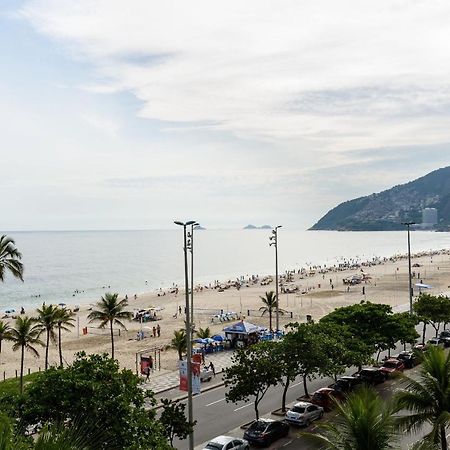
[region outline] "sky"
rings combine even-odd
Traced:
[[[450,163],[450,2],[438,0],[317,0],[313,2],[302,0],[194,0],[1,0],[0,7],[0,155],[3,168],[0,183],[3,206],[0,230],[118,229],[171,229],[173,220],[195,219],[208,228],[239,228],[249,223],[306,229],[338,203],[402,184]]]

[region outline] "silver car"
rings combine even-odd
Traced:
[[[288,410],[285,417],[287,422],[297,425],[305,426],[309,426],[312,421],[322,418],[324,411],[322,407],[306,402],[300,402],[296,403],[292,409]]]
[[[204,448],[203,450],[249,450],[249,444],[246,440],[238,438],[227,436],[218,436],[210,441]]]

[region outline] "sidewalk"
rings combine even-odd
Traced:
[[[142,385],[143,388],[152,390],[156,394],[172,389],[177,388],[179,384],[179,372],[177,371],[166,372],[166,373],[151,375],[149,382],[144,382]],[[231,366],[231,358],[233,354],[233,351],[224,351],[214,354],[207,354],[205,361],[206,365],[212,362],[215,368],[216,374],[220,373],[227,367]]]

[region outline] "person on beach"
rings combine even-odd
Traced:
[[[161,328],[159,324],[157,326],[157,336],[160,337],[161,332]]]
[[[153,335],[153,337],[156,337],[156,328],[154,325],[152,329]]]

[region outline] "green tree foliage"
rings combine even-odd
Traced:
[[[183,358],[183,353],[186,353],[187,349],[187,344],[186,333],[184,329],[179,329],[181,330],[174,330],[174,335],[171,341],[171,347],[177,350],[180,362]]]
[[[298,369],[297,374],[302,377],[305,397],[309,397],[307,381],[313,379],[317,374],[326,372],[326,368],[327,360],[323,356],[324,339],[322,334],[318,332],[318,327],[313,323],[303,323],[301,324],[290,324],[291,328],[289,341],[293,343],[297,357]]]
[[[269,328],[271,332],[273,332],[272,323],[272,319],[274,311],[276,311],[277,301],[276,295],[273,290],[265,293],[265,296],[259,296],[264,305],[258,309],[262,312],[262,315],[269,314]],[[278,307],[278,311],[280,315],[284,315],[286,311]]]
[[[326,324],[332,323],[342,327],[349,332],[352,337],[366,346],[370,354],[395,347],[395,343],[399,341],[408,342],[416,335],[414,328],[414,321],[407,319],[404,314],[393,314],[392,309],[389,305],[371,303],[371,302],[362,301],[361,303],[345,307],[338,308],[321,319],[319,323]],[[363,346],[358,345],[362,350]]]
[[[400,408],[407,410],[412,414],[399,418],[400,423],[408,431],[414,431],[419,429],[425,424],[430,424],[433,430],[426,436],[425,440],[434,444],[439,444],[442,450],[447,450],[446,430],[450,423],[450,353],[446,353],[442,348],[432,347],[425,353],[419,373],[420,377],[416,379],[405,377],[406,388],[396,394],[396,399]]]
[[[163,410],[159,419],[163,427],[164,434],[168,439],[172,447],[173,445],[173,440],[176,436],[180,439],[186,439],[193,431],[196,421],[192,423],[187,420],[185,413],[186,404],[176,402],[169,399],[162,399]]]
[[[15,277],[23,281],[23,265],[20,261],[22,256],[16,247],[13,239],[3,234],[0,238],[0,281],[4,282],[6,271],[8,271]]]
[[[11,328],[9,324],[1,320],[0,321],[0,356],[1,358],[2,344],[3,340],[7,340],[10,338],[10,334]]]
[[[373,388],[366,386],[352,392],[344,403],[335,402],[337,415],[332,422],[319,424],[320,432],[316,434],[306,433],[301,433],[320,445],[320,448],[330,450],[385,450],[398,448],[395,444],[398,437],[395,415],[397,408],[394,403],[382,399]]]
[[[227,402],[231,402],[236,403],[240,401],[247,401],[253,397],[256,420],[259,419],[259,412],[258,407],[260,402],[264,397],[269,388],[277,384],[281,378],[281,374],[280,367],[274,363],[273,357],[277,343],[268,341],[270,342],[261,342],[244,349],[237,350],[232,357],[232,365],[224,370],[224,376],[225,386],[229,388],[226,397]]]
[[[58,307],[53,305],[42,305],[41,309],[37,309],[38,316],[36,320],[38,329],[40,334],[46,332],[45,355],[45,371],[48,367],[48,357],[50,342],[56,343],[56,335],[55,330],[57,323]]]
[[[118,300],[118,293],[106,293],[96,305],[96,309],[91,312],[88,316],[89,322],[100,321],[99,328],[105,328],[109,323],[111,340],[111,358],[114,359],[114,338],[113,325],[116,325],[125,330],[127,329],[123,322],[124,319],[131,320],[132,316],[131,312],[124,310],[128,306],[128,302],[126,299]]]
[[[204,328],[204,329],[200,327],[198,331],[196,331],[196,333],[197,337],[202,339],[211,338],[211,331],[209,327]]]
[[[16,319],[14,328],[11,329],[9,338],[13,343],[12,347],[13,351],[21,350],[20,382],[20,392],[23,393],[23,382],[24,360],[24,356],[25,350],[31,353],[33,356],[38,357],[40,353],[35,349],[36,345],[44,346],[44,343],[39,339],[40,331],[39,326],[35,323],[35,319],[26,316],[22,317],[20,316]]]
[[[438,335],[441,324],[444,323],[450,322],[450,299],[446,296],[434,296],[429,294],[421,293],[413,305],[414,312],[424,324],[423,333],[423,342],[425,338],[425,330],[428,323],[435,329],[436,336]]]
[[[59,308],[57,314],[56,321],[58,332],[58,345],[60,364],[61,368],[63,366],[62,343],[62,331],[69,331],[69,328],[73,328],[74,326],[73,322],[75,321],[74,317],[74,313],[69,310],[65,308]]]
[[[140,379],[129,370],[119,370],[118,362],[105,355],[93,355],[87,356],[82,352],[77,355],[73,364],[64,369],[52,367],[41,374],[34,382],[27,385],[22,408],[22,421],[25,426],[39,423],[51,425],[62,423],[75,423],[80,420],[102,430],[103,440],[101,448],[110,448],[108,444],[113,443],[117,448],[130,450],[155,448],[163,450],[169,448],[163,433],[161,424],[155,420],[155,410],[145,410],[144,405],[146,398],[154,404],[154,399],[149,391],[145,392],[139,387]]]

